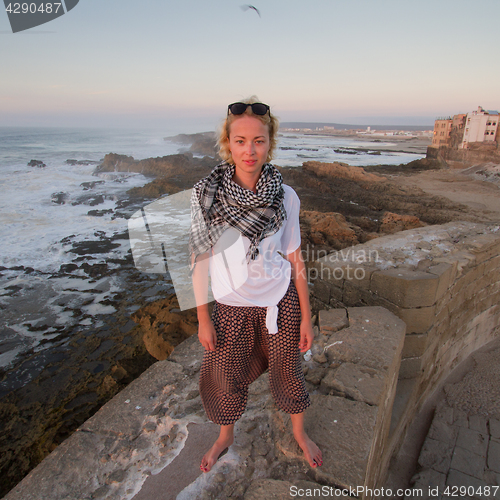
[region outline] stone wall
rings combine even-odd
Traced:
[[[312,264],[309,273],[314,282],[312,290],[312,305],[315,310],[331,307],[350,307],[372,305],[383,306],[404,321],[407,328],[399,376],[402,400],[393,416],[391,442],[392,451],[397,450],[412,419],[425,400],[449,373],[470,354],[500,334],[500,227],[460,222],[416,229],[381,238],[326,256]]]

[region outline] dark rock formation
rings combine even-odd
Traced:
[[[88,190],[93,189],[96,185],[100,185],[105,183],[105,181],[101,180],[102,181],[84,182],[79,185],[84,189],[82,190]]]
[[[334,248],[338,249],[357,244],[359,243],[354,229],[352,225],[348,223],[343,215],[338,213],[326,213],[314,211],[301,210],[300,214],[302,246],[307,245],[313,245],[319,250],[328,250]]]
[[[417,217],[409,215],[400,215],[390,212],[385,212],[385,213],[382,219],[382,223],[380,227],[380,232],[387,234],[392,234],[400,231],[413,229],[427,225],[423,223]]]
[[[175,346],[179,344],[190,336],[197,333],[197,321],[196,312],[192,310],[181,312],[179,306],[176,296],[173,294],[168,297],[143,307],[133,314],[132,318],[136,323],[140,324],[143,334],[143,339],[146,349],[152,356],[158,360],[164,360],[171,354]]]
[[[302,170],[308,172],[312,172],[319,176],[323,176],[350,179],[357,181],[378,182],[384,181],[384,178],[374,174],[367,174],[365,170],[361,167],[351,166],[347,164],[339,162],[329,163],[324,163],[316,161],[308,161],[303,163]]]
[[[87,212],[87,215],[91,216],[100,217],[104,216],[104,215],[113,213],[113,210],[111,209],[104,209],[102,210],[91,210]]]
[[[313,245],[322,250],[329,248],[339,250],[357,242],[363,243],[378,236],[389,232],[417,227],[427,224],[437,224],[457,220],[470,219],[467,208],[445,199],[429,195],[418,189],[399,186],[377,173],[385,174],[389,169],[398,167],[387,166],[371,167],[367,173],[368,168],[354,167],[339,163],[325,164],[318,162],[305,162],[302,167],[280,169],[285,181],[295,189],[301,201],[302,217],[301,226],[303,243]],[[427,166],[432,169],[435,165],[430,161]],[[393,216],[386,216],[389,211]]]
[[[218,151],[216,143],[216,134],[213,132],[203,132],[205,133],[185,134],[180,134],[176,136],[164,138],[164,140],[180,144],[190,145],[189,151],[194,154],[210,156],[211,157],[218,157],[217,151]]]
[[[36,160],[32,159],[27,165],[31,167],[37,167],[42,168],[46,167],[46,164],[43,162],[39,160]]]
[[[387,174],[392,175],[396,174],[399,175],[411,175],[420,172],[430,170],[438,170],[443,168],[443,165],[438,160],[426,158],[421,158],[423,159],[414,160],[406,164],[394,165],[381,165],[367,166],[363,167],[366,172],[372,172],[381,175]],[[381,152],[375,152],[369,154],[376,154]]]
[[[197,170],[209,171],[216,163],[214,159],[206,157],[200,159],[194,158],[192,154],[188,153],[171,155],[162,157],[152,158],[141,160],[135,160],[133,157],[111,153],[106,155],[101,165],[96,168],[95,173],[108,172],[135,172],[140,173],[146,176],[159,177],[173,177],[186,174],[190,177],[190,171]]]
[[[61,205],[65,203],[67,199],[68,196],[67,193],[61,192],[56,192],[58,193],[53,193],[51,196],[51,201],[52,203]]]

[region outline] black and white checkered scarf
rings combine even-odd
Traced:
[[[264,164],[261,175],[256,186],[256,193],[241,187],[232,180],[235,170],[235,166],[224,162],[215,167],[211,174],[197,183],[193,189],[191,200],[191,229],[189,243],[193,266],[197,256],[204,253],[214,246],[224,231],[230,226],[235,228],[251,242],[247,255],[247,262],[257,257],[259,244],[264,238],[277,232],[286,218],[286,212],[284,206],[284,197],[283,180],[279,171],[271,164]]]

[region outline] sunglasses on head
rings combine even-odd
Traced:
[[[270,108],[267,104],[259,103],[248,104],[240,102],[236,102],[228,106],[228,115],[230,111],[234,115],[242,115],[250,105],[252,112],[256,115],[262,116],[269,112]]]

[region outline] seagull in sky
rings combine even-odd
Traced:
[[[247,4],[243,5],[241,7],[242,10],[246,11],[250,9],[254,10],[259,16],[260,18],[261,16],[261,15],[259,11],[255,6]]]

